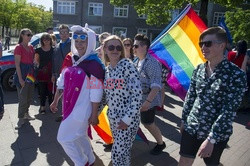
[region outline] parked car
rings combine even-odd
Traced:
[[[0,58],[0,65],[1,77],[0,77],[2,85],[5,90],[11,91],[15,91],[16,89],[16,87],[14,83],[14,74],[16,70],[15,71],[14,53],[14,48],[8,51],[3,51],[2,58]],[[41,33],[34,35],[31,39],[30,44],[33,45],[34,49],[38,47],[40,43],[39,42],[41,37],[43,33]],[[54,33],[57,39],[57,44],[60,40],[59,32],[54,32]],[[98,37],[98,33],[96,36],[97,37],[96,40],[99,41]],[[72,36],[72,34],[70,31],[70,36]]]
[[[3,54],[1,58],[0,59],[1,80],[2,85],[5,90],[12,91],[16,90],[16,87],[14,83],[15,64],[14,57],[14,48],[8,51],[3,51]],[[39,42],[41,37],[43,33],[39,33],[39,34],[34,35],[31,40],[30,43],[35,48],[37,48],[39,46]],[[59,33],[57,32],[53,33],[55,34],[59,42]]]

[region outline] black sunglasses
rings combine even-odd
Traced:
[[[218,41],[214,40],[216,41],[209,41],[199,42],[199,47],[202,48],[204,44],[206,48],[207,46],[208,48],[212,46],[213,43],[217,43],[218,44],[222,43],[222,41]]]
[[[139,45],[134,44],[133,47],[137,49],[139,46]]]
[[[30,37],[34,36],[31,34],[25,34],[26,36]]]
[[[122,46],[118,45],[117,46],[111,45],[107,47],[109,51],[114,51],[116,49],[118,51],[122,51]]]
[[[124,46],[128,47],[132,45],[130,44],[124,44]]]

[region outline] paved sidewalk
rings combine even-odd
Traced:
[[[56,138],[59,123],[55,122],[54,120],[58,114],[53,114],[47,111],[46,115],[38,115],[39,103],[37,97],[34,98],[34,102],[31,108],[31,114],[36,116],[37,119],[25,124],[20,130],[15,130],[14,127],[17,122],[17,96],[16,92],[5,92],[5,113],[4,117],[0,122],[0,166],[10,165],[17,166],[45,166],[49,165],[53,166],[70,165],[74,165],[64,152]],[[164,105],[165,110],[157,113],[156,123],[161,129],[167,147],[161,155],[153,156],[149,154],[149,150],[154,147],[154,140],[150,134],[146,130],[142,125],[141,127],[150,142],[148,145],[142,141],[136,140],[132,150],[132,166],[176,166],[179,159],[179,149],[180,137],[179,130],[181,111],[183,102],[176,96],[166,91],[165,107]],[[250,120],[250,113],[245,114],[239,114],[234,124],[234,132],[228,144],[229,148],[224,151],[221,161],[224,166],[250,166],[250,130],[245,128],[246,123]],[[96,161],[95,166],[111,166],[110,151],[104,149],[102,140],[96,134],[94,130],[92,130],[93,136],[92,144],[96,155]],[[204,165],[203,161],[197,157],[194,164],[196,166]]]

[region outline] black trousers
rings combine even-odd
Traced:
[[[39,82],[39,86],[40,102],[40,106],[45,106],[46,102],[46,98],[48,97],[49,106],[51,104],[53,100],[53,96],[51,91],[49,90],[48,86],[48,82]]]

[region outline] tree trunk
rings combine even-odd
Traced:
[[[6,27],[2,26],[2,38],[6,37],[5,36],[4,30],[5,28]]]
[[[200,12],[200,16],[202,20],[203,20],[206,25],[208,24],[207,15],[208,5],[208,1],[210,0],[201,0]]]

